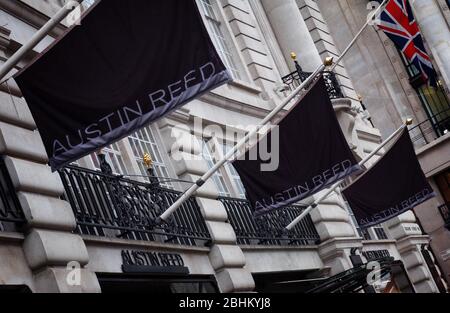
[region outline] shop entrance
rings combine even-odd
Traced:
[[[106,274],[97,274],[98,279],[101,287],[102,293],[144,293],[161,294],[184,293],[218,293],[217,285],[214,276],[192,275],[183,276],[179,275],[166,275],[144,274]]]

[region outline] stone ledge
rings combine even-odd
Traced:
[[[0,154],[5,155],[15,156],[45,164],[49,161],[41,138],[38,132],[25,129],[8,123],[0,122]]]
[[[429,244],[431,239],[428,235],[412,235],[406,237],[399,240],[397,240],[397,249],[400,254],[406,253],[410,251],[416,251],[418,246],[425,244]]]
[[[52,173],[50,167],[42,164],[38,164],[28,161],[7,156],[5,159],[5,163],[16,191],[20,191],[41,194],[59,198],[65,191],[58,173]]]
[[[68,263],[74,261],[78,262],[82,266],[88,264],[89,260],[87,249],[81,237],[73,234],[54,231],[42,230],[33,229],[25,239],[23,245],[25,256],[29,265],[32,270],[37,270],[44,267],[53,266],[67,266]]]
[[[218,200],[211,199],[205,198],[201,198],[197,197],[196,199],[201,211],[203,218],[206,220],[218,222],[227,222],[228,220],[228,215],[226,210],[223,204]]]
[[[23,99],[19,98],[13,96],[12,101],[10,94],[0,91],[0,120],[9,123],[26,128],[32,130],[36,129],[36,125],[27,104]]]
[[[336,238],[330,239],[319,245],[319,254],[324,257],[325,257],[330,254],[334,254],[334,251],[339,250],[341,251],[345,249],[358,248],[356,249],[362,250],[363,247],[362,240],[359,238],[354,237],[356,238]]]
[[[172,164],[175,170],[176,176],[181,176],[187,173],[195,175],[201,175],[205,174],[208,170],[207,164],[200,156],[196,156],[190,153],[181,151],[176,151],[171,154]]]
[[[71,232],[76,228],[76,221],[71,207],[68,202],[55,198],[28,193],[20,192],[19,191],[18,196],[23,212],[28,223],[27,228],[38,228]]]
[[[320,247],[317,245],[299,246],[267,245],[262,246],[256,245],[239,245],[239,246],[243,252],[247,251],[251,252],[260,251],[269,251],[267,252],[274,251],[315,251]]]
[[[25,237],[22,233],[4,232],[0,232],[0,242],[6,242],[21,243],[24,241]]]
[[[211,264],[216,271],[225,268],[243,268],[246,264],[246,260],[244,255],[242,251],[239,246],[233,245],[214,245],[211,250],[209,257]]]
[[[253,291],[255,287],[255,283],[251,274],[251,273],[244,269],[224,269],[216,274],[217,280],[221,293],[240,292]]]
[[[93,236],[83,235],[81,236],[88,247],[90,244],[98,246],[116,246],[119,248],[128,248],[132,247],[141,248],[147,248],[162,249],[177,252],[188,252],[209,253],[210,249],[209,247],[189,246],[185,246],[169,244],[155,242],[145,241],[132,240],[113,238]]]
[[[206,221],[206,224],[209,232],[211,236],[212,242],[215,244],[236,244],[237,239],[234,230],[231,225],[227,223],[219,222]]]

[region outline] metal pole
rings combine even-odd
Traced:
[[[78,4],[84,0],[76,0],[72,1],[68,1],[47,23],[38,31],[33,35],[31,39],[12,55],[4,64],[0,70],[0,81],[16,66],[25,55],[29,52],[56,26],[70,13],[76,8],[74,1],[78,3]]]
[[[287,104],[307,86],[312,82],[314,78],[328,66],[332,64],[332,59],[328,58],[324,63],[318,67],[315,71],[280,104],[269,114],[264,119],[258,127],[248,133],[219,161],[192,186],[168,209],[163,213],[157,221],[159,224],[163,221],[167,221],[170,216],[186,201],[221,167],[232,157],[233,157],[240,148],[245,145],[249,138],[254,137],[261,128],[269,123],[278,113],[282,111]]]
[[[339,187],[342,182],[342,180],[335,184],[329,189],[320,197],[316,200],[309,206],[301,214],[286,227],[286,231],[290,231],[303,219],[324,200]],[[359,163],[360,166],[363,166],[385,146],[393,139],[404,130],[407,126],[412,124],[412,119],[408,119],[405,123],[375,149],[360,162]]]
[[[318,73],[325,69],[326,66],[332,66],[331,71],[335,68],[354,44],[363,31],[388,0],[384,0],[381,4],[364,25],[356,36],[344,51],[333,67],[333,62],[332,58],[327,58],[323,65],[319,66],[313,74],[307,79],[286,99],[266,117],[256,129],[249,133],[231,150],[225,156],[225,157],[218,162],[190,188],[168,209],[157,219],[158,224],[165,221],[187,200],[222,166],[226,163],[228,159],[235,155],[236,152],[245,144],[248,139],[256,134],[262,126],[264,126],[270,122],[287,104],[315,78]]]

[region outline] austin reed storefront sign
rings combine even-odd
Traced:
[[[384,156],[371,168],[351,185],[342,192],[353,210],[356,219],[362,228],[370,227],[383,222],[414,208],[414,207],[435,196],[436,195],[427,181],[418,161],[410,138],[407,129],[403,133]]]
[[[18,74],[15,78],[30,108],[42,137],[53,169],[60,167],[126,136],[179,107],[200,94],[227,82],[230,77],[213,46],[194,1],[162,0],[158,1],[138,0],[129,1],[109,0],[100,2],[81,20],[81,25],[73,28],[35,60],[30,66]]]
[[[123,250],[121,253],[123,263],[122,268],[123,272],[128,273],[162,273],[185,274],[189,274],[189,269],[185,265],[184,261],[181,255],[176,253],[169,253],[145,251],[127,250]]]
[[[241,177],[247,193],[247,196],[256,215],[261,215],[286,206],[306,198],[360,169],[349,147],[340,127],[326,89],[323,79],[321,77],[308,93],[286,116],[278,125],[278,136],[266,136],[243,156],[232,163]],[[265,161],[260,157],[255,159],[251,156],[257,156],[261,146],[272,148],[276,146],[279,151],[279,166],[274,170],[269,171],[263,170]],[[272,142],[275,138],[279,140],[276,144]]]

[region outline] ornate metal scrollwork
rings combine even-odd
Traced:
[[[344,98],[343,92],[334,72],[324,71],[323,76],[327,90],[330,99],[335,99]],[[292,91],[308,78],[312,73],[308,72],[304,72],[298,63],[296,61],[296,71],[289,74],[282,78],[284,84],[288,85]]]
[[[196,245],[198,240],[205,242],[209,241],[210,237],[204,221],[201,217],[200,209],[195,201],[188,201],[173,216],[169,221],[162,224],[158,223],[158,217],[180,196],[179,192],[160,187],[155,181],[147,183],[126,179],[120,175],[114,175],[110,166],[106,161],[105,157],[99,156],[101,164],[102,173],[73,166],[69,166],[59,171],[66,191],[64,198],[70,202],[77,220],[79,232],[83,234],[103,236],[116,236],[121,238],[167,242],[191,245]]]

